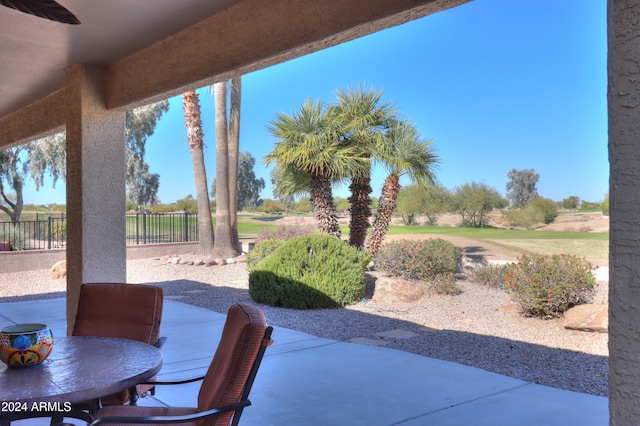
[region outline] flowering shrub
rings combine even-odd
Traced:
[[[592,299],[595,289],[594,266],[585,259],[580,259],[575,256],[566,256],[562,254],[548,257],[540,257],[523,255],[515,262],[509,265],[506,275],[506,288],[514,297],[525,315],[546,318],[560,317],[567,310],[576,305],[587,303]]]
[[[457,295],[462,293],[462,290],[457,283],[454,273],[442,273],[434,277],[431,281],[431,287],[435,292],[439,294],[452,295]]]
[[[256,241],[259,242],[270,239],[276,239],[286,241],[293,238],[304,235],[310,235],[314,234],[315,230],[314,226],[301,220],[297,220],[293,225],[282,225],[275,229],[268,229],[264,228],[260,230],[256,237]]]
[[[457,270],[461,255],[460,249],[449,242],[442,239],[429,239],[421,241],[403,240],[389,242],[381,247],[376,260],[376,268],[387,273],[388,275],[411,280],[421,280],[428,281],[441,274],[454,274]]]

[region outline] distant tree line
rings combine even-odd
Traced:
[[[608,195],[603,202],[582,202],[578,196],[570,196],[558,202],[538,195],[537,185],[540,175],[533,169],[518,170],[513,168],[508,174],[507,197],[502,197],[498,190],[482,183],[473,182],[458,186],[450,190],[440,185],[432,185],[425,187],[413,185],[403,188],[398,197],[397,210],[406,225],[418,224],[418,217],[426,217],[424,224],[435,225],[438,216],[447,213],[458,213],[461,217],[461,226],[478,227],[487,226],[487,213],[497,209],[504,210],[504,217],[512,226],[532,229],[540,225],[552,223],[559,213],[560,209],[564,209],[574,214],[581,209],[589,211],[608,211]]]

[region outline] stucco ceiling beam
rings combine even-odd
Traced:
[[[61,89],[11,114],[0,118],[0,148],[7,148],[31,141],[52,134],[65,130],[66,114],[66,101],[65,90]]]
[[[123,109],[169,97],[228,78],[234,74],[243,74],[353,39],[424,16],[465,3],[470,0],[315,0],[245,0],[203,21],[110,66],[108,108]]]

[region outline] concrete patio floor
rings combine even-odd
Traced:
[[[267,351],[250,396],[253,404],[245,410],[241,420],[242,425],[532,425],[609,425],[608,399],[534,384],[467,366],[429,358],[388,348],[335,341],[276,326],[273,335],[275,342]],[[163,367],[158,377],[162,379],[194,377],[205,372],[217,345],[226,315],[166,299],[160,334],[169,338],[163,349]],[[33,301],[0,303],[0,328],[15,323],[39,322],[48,324],[55,335],[64,335],[66,330],[65,298]],[[159,388],[155,396],[139,400],[141,405],[194,406],[200,383]],[[48,425],[48,419],[31,419],[13,423],[22,426]]]

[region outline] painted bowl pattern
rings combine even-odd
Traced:
[[[49,327],[43,324],[19,324],[6,327],[0,331],[0,360],[10,367],[21,367],[37,365],[46,359],[53,347],[53,336]]]

